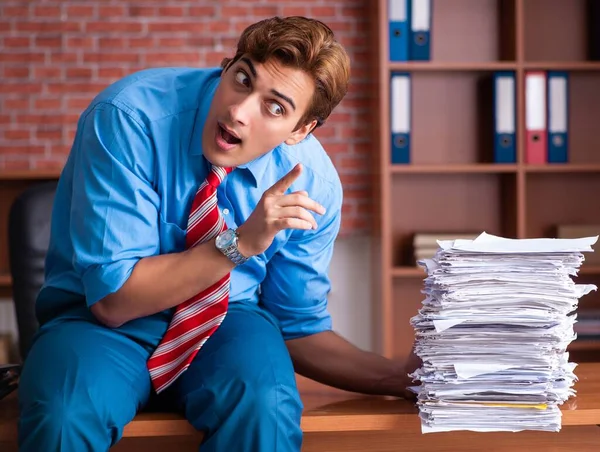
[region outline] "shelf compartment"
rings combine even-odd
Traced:
[[[432,3],[431,58],[433,62],[449,62],[458,61],[462,62],[515,60],[515,0],[453,0],[451,1],[436,1]]]
[[[477,234],[484,231],[493,234],[514,237],[516,233],[516,174],[407,174],[391,180],[391,205],[387,207],[390,217],[393,253],[392,254],[393,265],[400,267],[414,265],[412,240],[415,232],[443,232],[447,233],[471,231]]]
[[[598,133],[598,118],[600,118],[600,73],[580,72],[570,74],[569,93],[569,162],[575,164],[584,164],[595,163],[600,164],[600,133]]]
[[[418,314],[418,310],[422,307],[422,302],[424,295],[420,293],[423,288],[423,281],[418,279],[403,279],[393,281],[392,288],[391,326],[389,333],[391,337],[389,341],[392,348],[389,352],[390,356],[403,362],[410,354],[414,340],[414,330],[410,323],[410,319],[414,316]]]
[[[524,56],[526,61],[585,61],[589,59],[589,31],[587,19],[588,7],[588,0],[523,0],[524,22]]]
[[[598,133],[598,118],[600,118],[600,71],[598,72],[570,72],[568,80],[568,163],[556,163],[539,166],[526,166],[526,171],[563,171],[563,167],[566,172],[573,170],[578,172],[595,171],[600,167],[600,153],[596,150],[600,149],[600,133]]]
[[[526,237],[554,237],[556,233],[556,225],[561,224],[600,224],[600,179],[596,173],[534,173],[526,175]]]
[[[416,165],[435,164],[439,165],[462,164],[493,163],[493,78],[491,72],[451,72],[447,73],[419,72],[411,75],[411,142],[410,163]]]

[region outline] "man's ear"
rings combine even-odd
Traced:
[[[315,128],[318,121],[314,120],[300,127],[290,134],[290,136],[284,141],[288,145],[294,145],[300,142]]]

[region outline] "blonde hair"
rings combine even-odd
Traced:
[[[297,16],[283,18],[275,17],[263,20],[251,25],[244,30],[238,42],[235,57],[222,60],[221,68],[226,69],[246,54],[253,61],[261,64],[274,57],[283,65],[300,69],[311,75],[315,83],[316,88],[308,109],[299,122],[298,127],[317,119],[317,127],[322,125],[346,94],[350,75],[350,62],[346,51],[335,39],[332,30],[320,20]]]

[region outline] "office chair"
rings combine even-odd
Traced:
[[[35,301],[44,281],[44,269],[45,259],[49,244],[52,208],[57,185],[57,181],[37,184],[28,188],[17,197],[11,207],[8,221],[9,263],[12,282],[13,298],[15,305],[18,332],[19,350],[22,361],[27,356],[33,337],[39,326],[35,313]]]

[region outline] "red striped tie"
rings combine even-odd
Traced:
[[[177,306],[173,317],[167,331],[148,362],[148,366],[153,385],[158,394],[177,379],[188,367],[200,348],[219,326],[225,317],[228,305],[230,276],[229,272],[217,282],[203,291]],[[216,189],[232,169],[213,166],[205,181],[199,188],[195,196],[188,221],[186,240],[186,247],[189,248],[214,238],[227,227],[217,205]]]

